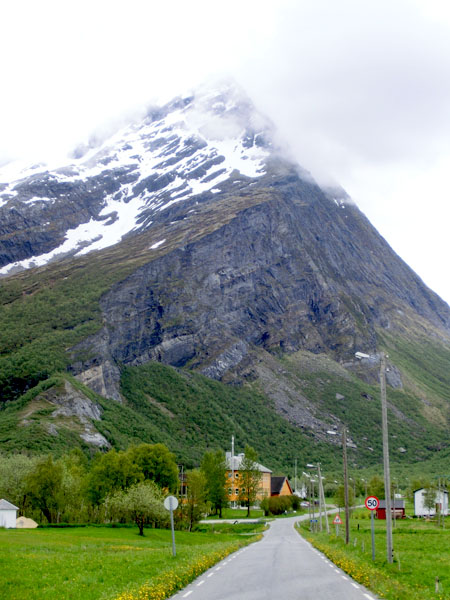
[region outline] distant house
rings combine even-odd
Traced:
[[[428,516],[437,515],[438,507],[442,515],[448,516],[449,510],[448,491],[446,490],[436,491],[435,502],[434,508],[430,509],[426,508],[424,501],[426,491],[425,488],[421,488],[414,491],[414,516]]]
[[[293,495],[292,489],[287,478],[282,476],[271,476],[271,496],[280,496]]]
[[[241,482],[242,480],[241,465],[245,455],[242,453],[232,457],[230,452],[226,452],[227,478],[227,486],[228,498],[230,502],[235,502],[239,500],[240,492],[242,487]],[[261,473],[261,477],[260,488],[256,499],[259,501],[266,497],[271,495],[271,477],[272,471],[266,467],[256,462],[257,468]]]
[[[16,528],[16,524],[17,512],[20,509],[4,499],[0,499],[0,527],[11,528]]]
[[[392,499],[391,502],[391,510],[392,518],[400,519],[405,517],[405,501],[401,499]],[[386,501],[381,499],[379,505],[376,511],[376,518],[382,520],[386,520]]]
[[[301,486],[293,490],[293,494],[303,499],[306,499],[308,496],[308,489],[305,483],[302,483]]]

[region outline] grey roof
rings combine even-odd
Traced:
[[[397,499],[393,500],[392,498],[391,503],[391,509],[404,509],[405,507],[405,500],[401,499]],[[380,500],[379,508],[384,509],[386,508],[386,502],[384,499]]]
[[[413,489],[413,494],[417,494],[415,493],[423,491],[427,488],[422,488],[424,487],[418,489],[414,490]],[[440,491],[445,494],[448,494],[448,490],[442,487]],[[438,490],[436,487],[436,492],[437,494]]]
[[[240,454],[231,458],[230,456],[226,456],[227,469],[239,471],[241,468],[241,464],[245,454]],[[272,473],[272,471],[264,466],[256,462],[256,467],[259,471],[268,473]]]
[[[283,487],[285,481],[287,481],[289,486],[290,486],[289,482],[285,476],[272,476],[271,479],[271,495],[280,494]]]
[[[19,510],[19,508],[4,499],[0,499],[0,510]]]

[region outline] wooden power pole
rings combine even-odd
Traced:
[[[346,428],[344,425],[342,433],[343,460],[344,476],[344,487],[345,509],[345,543],[348,544],[349,542],[349,504],[348,481],[348,477],[347,454],[347,435]]]
[[[386,514],[386,541],[387,559],[388,563],[393,563],[393,558],[392,522],[390,479],[389,450],[388,437],[387,405],[386,394],[386,376],[385,378],[386,366],[385,355],[382,351],[380,363],[380,383],[381,395],[382,417],[383,458],[384,466],[384,482],[385,492]]]

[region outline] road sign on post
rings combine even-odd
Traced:
[[[365,500],[365,505],[367,509],[371,511],[371,532],[372,554],[372,560],[375,561],[375,551],[374,528],[374,514],[375,510],[379,507],[380,502],[378,498],[374,496],[368,496]]]
[[[164,501],[164,507],[170,511],[170,516],[172,536],[172,546],[173,556],[176,556],[175,540],[174,531],[174,525],[173,512],[178,506],[178,499],[174,496],[167,496]]]
[[[343,524],[342,523],[342,520],[339,515],[336,515],[333,521],[334,526],[335,524],[335,529],[336,537],[340,536],[339,535],[339,525]]]
[[[368,496],[365,500],[365,505],[367,509],[372,511],[376,510],[379,506],[380,502],[378,498],[374,496]]]

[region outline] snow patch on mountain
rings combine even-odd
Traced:
[[[101,209],[87,221],[65,231],[65,241],[49,252],[9,264],[0,269],[0,274],[6,274],[13,270],[42,265],[55,258],[68,254],[80,255],[115,244],[126,234],[151,224],[153,214],[193,196],[207,192],[220,193],[222,184],[238,171],[243,181],[258,178],[265,173],[265,162],[271,151],[271,126],[257,111],[236,85],[228,82],[212,90],[205,87],[193,96],[176,99],[164,107],[151,109],[143,122],[132,124],[119,131],[98,148],[91,149],[82,157],[67,165],[58,164],[51,167],[18,165],[15,172],[13,164],[0,171],[0,182],[8,175],[9,183],[0,186],[0,209],[22,211],[28,207],[39,210],[41,204],[54,202],[64,197],[64,188],[81,190],[77,197],[86,189],[100,202]]]

